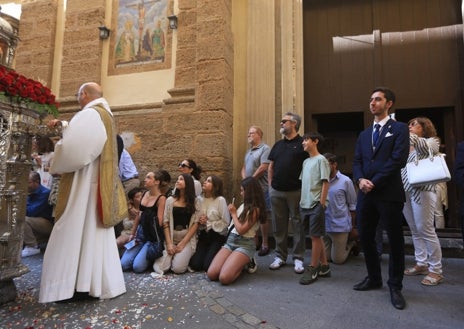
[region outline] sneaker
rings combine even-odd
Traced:
[[[320,267],[315,268],[311,266],[308,266],[306,271],[300,279],[300,284],[307,285],[312,283],[317,280]]]
[[[295,259],[294,262],[294,272],[298,274],[300,274],[304,273],[305,270],[303,265],[303,261],[299,260],[300,259]]]
[[[330,264],[322,265],[322,263],[319,267],[318,276],[321,277],[330,277],[331,275],[331,271],[329,265]]]
[[[252,274],[256,272],[258,268],[258,266],[255,260],[255,257],[253,257],[250,262],[246,265],[246,269],[248,273]]]
[[[25,246],[21,253],[21,257],[27,257],[39,254],[40,253],[40,249],[37,247],[33,247]]]
[[[285,265],[285,263],[281,258],[277,257],[275,257],[273,262],[269,265],[269,269],[274,270],[276,270]]]

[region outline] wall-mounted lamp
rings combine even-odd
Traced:
[[[169,27],[172,29],[177,29],[177,24],[178,20],[176,15],[172,15],[167,17],[169,21]]]
[[[105,40],[109,38],[110,34],[110,30],[104,25],[98,27],[99,31],[99,36],[101,40]]]

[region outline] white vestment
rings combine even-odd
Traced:
[[[63,137],[55,146],[54,162],[50,170],[53,173],[75,172],[68,202],[63,214],[54,226],[44,255],[39,300],[42,303],[57,301],[71,298],[75,291],[82,292],[88,292],[90,296],[97,297],[104,299],[115,297],[126,292],[125,284],[121,266],[113,228],[104,228],[97,213],[97,191],[100,156],[107,138],[105,127],[98,112],[92,109],[92,105],[101,104],[111,113],[106,100],[99,98],[89,103],[73,117],[68,126],[63,128]]]

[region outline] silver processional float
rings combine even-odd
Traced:
[[[23,245],[23,232],[25,220],[29,173],[33,166],[31,154],[33,137],[38,136],[57,136],[61,133],[57,130],[50,131],[47,126],[42,124],[43,117],[50,114],[57,115],[57,104],[54,96],[49,89],[38,82],[27,78],[4,66],[0,66],[0,305],[15,299],[17,295],[16,287],[13,279],[26,273],[30,270],[21,261],[21,252]]]

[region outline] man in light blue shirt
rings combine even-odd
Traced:
[[[357,235],[355,222],[356,194],[352,180],[347,176],[341,173],[338,169],[338,165],[336,155],[329,153],[324,154],[329,163],[330,169],[329,189],[328,194],[329,203],[325,211],[325,216],[326,234],[323,238],[327,258],[336,264],[341,264],[345,262],[349,255],[352,249],[356,244],[355,240],[349,241],[349,234]]]
[[[132,189],[140,186],[140,182],[137,169],[129,153],[126,149],[123,149],[121,155],[119,163],[119,175],[123,185],[126,195]]]

